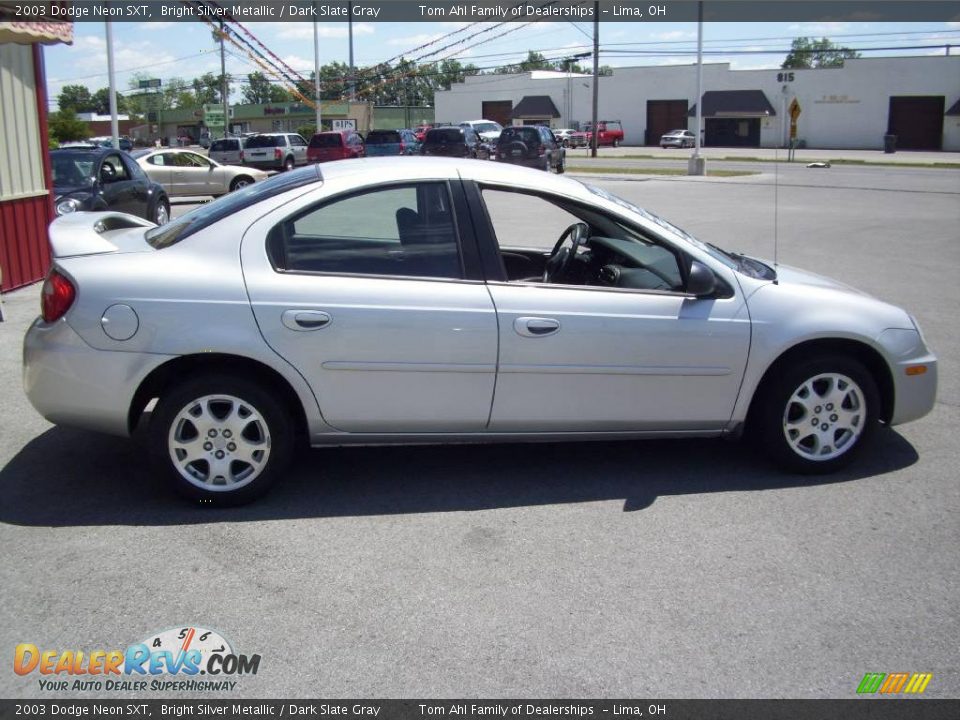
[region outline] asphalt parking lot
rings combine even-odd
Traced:
[[[743,445],[719,441],[326,449],[305,453],[282,485],[255,506],[211,511],[182,504],[151,477],[142,443],[50,426],[32,410],[20,387],[20,342],[39,305],[37,286],[7,295],[0,333],[0,649],[28,641],[49,649],[123,648],[169,627],[216,628],[241,652],[263,656],[258,674],[244,678],[225,697],[852,697],[865,672],[933,672],[926,697],[960,697],[957,649],[960,644],[960,450],[955,439],[960,415],[960,341],[956,332],[960,293],[960,170],[791,166],[737,178],[587,178],[718,245],[770,258],[777,246],[778,261],[830,275],[912,311],[940,359],[940,392],[934,413],[917,422],[881,432],[874,453],[840,475],[816,479],[780,474]],[[8,666],[0,671],[0,697],[43,696],[35,679],[16,676]],[[145,697],[134,693],[93,691],[78,696]]]

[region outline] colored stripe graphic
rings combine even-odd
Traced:
[[[885,677],[885,673],[866,673],[856,691],[859,694],[869,694],[876,693]]]
[[[915,694],[919,694],[923,693],[932,678],[932,673],[914,673],[904,690],[905,693]]]
[[[888,675],[886,680],[881,687],[879,692],[882,694],[892,694],[899,693],[909,677],[908,673],[892,673]]]

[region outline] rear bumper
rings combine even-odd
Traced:
[[[128,412],[134,395],[145,376],[173,356],[97,350],[87,345],[65,320],[47,324],[39,317],[26,332],[23,350],[23,383],[26,394],[33,407],[49,422],[123,436],[129,435]]]
[[[536,169],[541,169],[548,163],[548,159],[544,156],[539,156],[535,158],[516,158],[507,156],[503,157],[498,155],[496,161]]]

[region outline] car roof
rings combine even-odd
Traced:
[[[97,156],[98,160],[102,156],[110,154],[122,153],[119,149],[111,147],[106,147],[94,145],[74,145],[56,149],[51,151],[51,155],[58,153],[69,154],[83,152]],[[129,154],[125,153],[129,158]]]

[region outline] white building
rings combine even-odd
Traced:
[[[784,147],[789,136],[790,117],[787,109],[795,99],[800,106],[796,136],[812,148],[882,149],[884,134],[897,134],[899,149],[940,149],[960,152],[960,56],[852,58],[842,68],[798,70],[731,70],[728,63],[704,64],[704,145],[709,146]],[[591,119],[592,78],[588,75],[538,71],[520,74],[471,76],[447,90],[436,93],[436,120],[443,123],[483,117],[507,124],[549,123],[553,127],[577,127]],[[693,128],[696,99],[696,65],[615,68],[613,76],[599,78],[599,120],[621,120],[627,145],[656,145],[661,134],[676,128]],[[537,108],[538,117],[528,116],[524,108]]]

